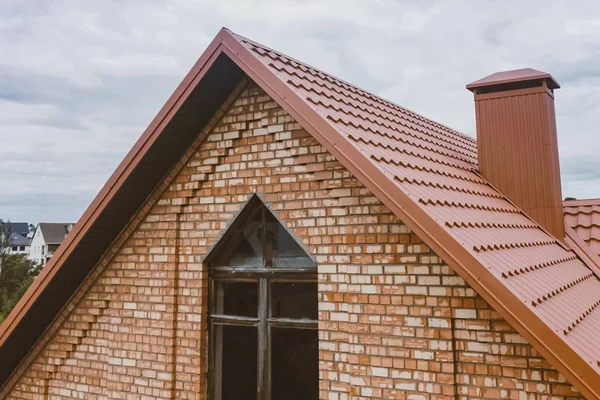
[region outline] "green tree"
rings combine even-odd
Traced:
[[[11,237],[10,223],[0,220],[0,324],[6,318],[39,273],[42,266],[37,266],[24,255],[18,254],[9,254],[12,242]]]

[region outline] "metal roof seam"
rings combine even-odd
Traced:
[[[492,251],[516,248],[533,247],[554,244],[556,243],[553,241],[533,241],[531,242],[520,242],[493,244],[474,246],[473,245],[473,249],[478,252],[483,251]]]
[[[514,275],[518,275],[526,272],[530,272],[551,266],[556,265],[568,262],[578,258],[575,256],[566,257],[561,259],[556,259],[542,263],[531,265],[524,268],[518,268],[511,270],[507,272],[503,272],[502,275],[505,278],[511,277]]]
[[[400,182],[405,182],[410,184],[414,184],[456,192],[477,195],[485,197],[498,199],[502,197],[493,193],[488,193],[471,189],[465,188],[461,188],[456,186],[440,184],[439,182],[433,182],[422,179],[395,176],[394,179]]]
[[[405,149],[395,146],[388,144],[384,144],[380,142],[376,142],[371,139],[368,140],[362,137],[355,139],[356,136],[352,135],[350,138],[356,141],[361,141],[366,144],[385,149],[393,150],[414,156],[414,157],[421,158],[435,164],[440,164],[466,171],[470,170],[466,167],[458,165],[450,161],[442,159],[435,159],[422,153],[410,150]],[[397,140],[406,144],[413,145],[426,151],[436,153],[443,156],[449,156],[453,158],[453,156],[444,154],[440,152],[424,146],[412,143],[406,140]]]
[[[414,165],[410,163],[402,161],[375,155],[371,153],[370,158],[376,161],[394,165],[403,167],[408,168],[419,171],[423,171],[440,175],[456,179],[467,181],[473,183],[478,183],[481,181],[474,179],[472,179],[445,171],[424,166]]]
[[[514,207],[517,208],[522,215],[538,226],[538,228],[551,237],[555,237],[545,229],[545,228],[538,224],[536,220],[520,209],[511,199],[507,197],[492,184],[486,180],[488,186],[492,188],[503,196],[505,201],[509,203]],[[571,248],[565,240],[564,238],[555,238],[557,243],[566,250],[571,250]],[[481,174],[478,170],[474,170],[473,173],[485,180]]]
[[[566,329],[565,328],[564,334],[567,335],[581,323],[588,315],[600,305],[600,300],[598,300],[594,303],[582,314]]]
[[[427,132],[420,132],[423,136],[417,135],[407,130],[401,130],[396,127],[378,122],[375,122],[375,124],[399,133],[407,135],[419,140],[429,143],[435,146],[440,147],[453,153],[456,153],[464,157],[460,157],[458,155],[442,153],[434,148],[426,148],[429,150],[467,162],[472,165],[472,163],[463,158],[466,157],[475,160],[474,156],[462,150],[453,149],[450,145],[454,145],[454,144],[439,140],[444,143],[438,143],[427,136]],[[329,118],[336,122],[340,122],[346,125],[352,126],[356,128],[361,128],[385,137],[385,133],[373,128],[373,127],[355,123],[349,120],[345,120],[339,117],[337,118],[330,116]],[[395,136],[391,136],[391,138],[395,138]],[[405,125],[399,124],[405,127]]]
[[[562,286],[551,292],[549,292],[542,296],[537,298],[537,304],[532,304],[535,306],[557,295],[590,278],[595,275],[591,272],[587,274]]]
[[[488,206],[479,204],[475,204],[462,202],[452,201],[444,199],[419,198],[419,202],[425,205],[430,205],[451,207],[460,208],[475,209],[489,211],[510,213],[517,214],[519,213],[518,209],[512,209],[500,207]]]
[[[331,104],[325,104],[322,100],[318,99],[316,100],[310,96],[306,99],[316,105],[322,105],[326,107],[330,108],[338,112],[343,112],[357,118],[363,119],[368,121],[372,123],[383,125],[374,118],[372,118],[373,113],[369,113],[365,115],[360,114],[352,110],[346,110]],[[437,138],[440,140],[449,143],[465,150],[469,151],[470,157],[474,157],[472,153],[474,150],[465,146],[458,145],[457,143],[446,140],[443,138]],[[402,125],[402,122],[393,120],[387,116],[380,114],[375,114],[385,120],[394,123]],[[295,83],[289,81],[291,85],[295,85]],[[429,134],[428,132],[424,132],[422,133]],[[388,124],[384,126],[389,127]],[[409,133],[403,132],[401,132],[407,134]],[[397,137],[389,135],[391,137]],[[395,127],[391,127],[392,129]]]

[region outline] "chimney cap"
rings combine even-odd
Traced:
[[[556,80],[548,73],[530,68],[521,69],[498,72],[485,77],[466,85],[467,90],[473,91],[478,88],[508,84],[510,83],[523,82],[539,80],[546,80],[549,89],[555,89],[560,88],[560,86]]]

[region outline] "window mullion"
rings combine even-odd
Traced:
[[[267,260],[268,255],[267,254],[266,246],[267,234],[265,209],[261,207],[261,233],[262,251],[263,265],[262,263],[263,269],[267,267],[269,264],[269,260]]]
[[[269,400],[269,393],[270,391],[268,386],[270,380],[267,375],[268,371],[267,365],[268,359],[268,296],[268,282],[266,278],[260,278],[259,285],[259,305],[258,350],[258,391],[257,400]]]

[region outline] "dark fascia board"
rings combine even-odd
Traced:
[[[265,91],[332,154],[453,269],[550,362],[587,398],[600,398],[600,379],[595,371],[506,287],[498,284],[497,279],[470,253],[424,210],[396,185],[372,162],[346,139],[336,128],[320,115],[258,59],[224,27],[220,32],[124,160],[81,219],[52,264],[39,283],[29,290],[9,318],[9,324],[0,327],[0,346],[5,345],[6,339],[23,318],[31,304],[38,298],[50,279],[55,275],[64,261],[115,196],[116,190],[127,179],[179,109],[220,53],[225,54]]]

